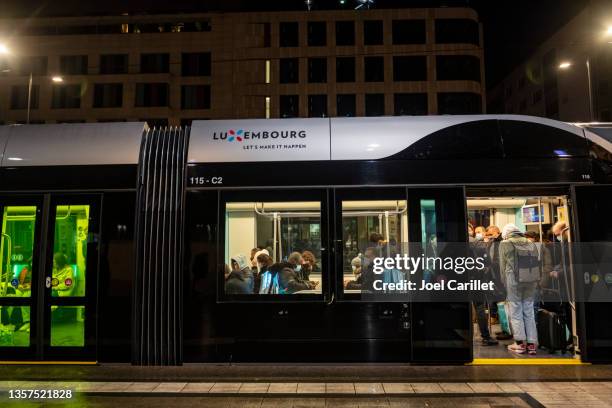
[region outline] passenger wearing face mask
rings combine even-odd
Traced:
[[[291,294],[303,290],[307,290],[314,289],[317,285],[317,283],[308,281],[303,279],[301,272],[303,261],[302,255],[298,252],[294,252],[289,255],[287,262],[283,263],[274,264],[271,269],[275,273],[279,273],[279,285],[281,294]]]

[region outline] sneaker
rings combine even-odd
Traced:
[[[527,345],[527,351],[529,355],[536,355],[536,345],[532,343],[531,343]]]
[[[518,343],[514,343],[512,344],[507,346],[508,350],[515,353],[519,354],[523,354],[526,352],[527,348],[525,344],[526,343],[516,344]]]
[[[498,341],[489,337],[487,338],[483,338],[481,344],[483,346],[491,346],[498,345],[499,343]]]

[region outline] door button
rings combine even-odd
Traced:
[[[46,288],[50,288],[51,286],[51,277],[46,277],[45,284]]]

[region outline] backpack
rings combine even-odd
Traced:
[[[512,243],[515,251],[514,264],[514,268],[513,268],[516,280],[519,283],[530,283],[539,282],[541,278],[541,267],[539,253],[537,246],[531,242],[517,244]]]

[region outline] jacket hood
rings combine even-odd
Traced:
[[[239,267],[240,271],[241,270],[245,268],[249,268],[249,263],[247,258],[246,255],[242,254],[235,254],[231,259],[237,263]]]
[[[293,270],[293,266],[291,263],[285,262],[274,263],[270,268],[270,271],[274,273],[277,273],[283,270],[284,269],[288,268]]]
[[[511,237],[512,236],[518,235],[522,235],[522,233],[518,227],[514,224],[510,223],[503,227],[502,232],[501,234],[503,239],[507,239]]]

